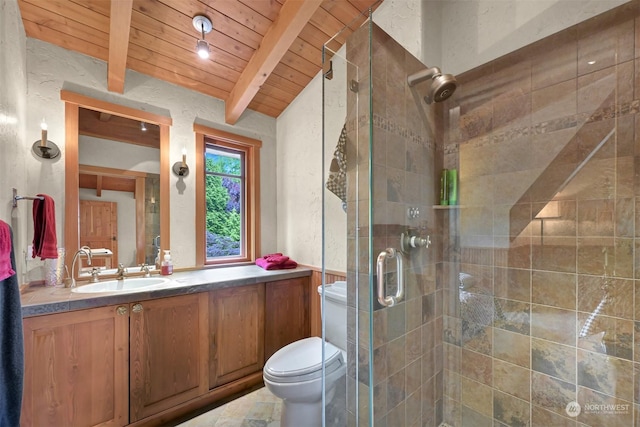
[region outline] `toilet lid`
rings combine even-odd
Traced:
[[[303,380],[309,380],[322,375],[322,348],[323,340],[318,337],[311,337],[294,342],[282,348],[272,355],[264,366],[264,375],[268,378],[275,381],[284,382]],[[330,373],[342,366],[344,362],[339,349],[328,342],[324,342],[325,348],[325,373]]]

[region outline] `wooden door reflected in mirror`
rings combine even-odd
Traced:
[[[92,267],[104,267],[106,270],[112,268],[113,260],[119,260],[118,253],[118,236],[117,203],[107,201],[79,200],[80,211],[79,222],[80,246],[88,246],[95,249],[100,248],[105,250],[101,253],[94,253],[92,259]]]

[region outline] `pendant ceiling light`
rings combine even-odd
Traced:
[[[198,15],[193,18],[193,25],[196,30],[200,33],[202,38],[198,40],[196,46],[196,50],[198,54],[201,58],[205,59],[209,58],[210,52],[209,44],[205,39],[205,35],[212,31],[213,27],[212,23],[210,19],[203,15]]]

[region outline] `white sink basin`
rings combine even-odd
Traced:
[[[72,292],[81,293],[119,292],[130,292],[142,290],[147,290],[161,287],[170,282],[170,279],[158,277],[139,277],[135,278],[126,278],[123,280],[112,280],[78,286],[72,289]]]

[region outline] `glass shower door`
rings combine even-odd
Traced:
[[[373,399],[367,384],[370,377],[369,366],[370,293],[369,255],[371,242],[369,226],[371,213],[370,194],[370,141],[370,125],[369,52],[367,28],[370,24],[365,24],[357,35],[347,27],[326,43],[323,49],[323,158],[324,183],[323,204],[323,286],[330,285],[340,273],[347,279],[347,313],[345,323],[342,327],[347,330],[347,342],[339,345],[345,352],[347,365],[346,374],[336,384],[330,384],[325,375],[324,392],[325,407],[323,425],[328,426],[361,425],[358,421],[369,420]],[[323,291],[322,298],[322,319],[323,337],[331,341],[331,322],[327,322],[325,296]],[[354,58],[353,49],[359,50],[358,58]],[[344,41],[347,37],[347,46],[339,47]]]
[[[344,47],[332,50],[332,40],[324,46],[323,110],[323,143],[325,182],[323,209],[324,277],[336,270],[346,272],[348,293],[347,322],[347,368],[343,397],[325,382],[325,425],[371,426],[438,425],[442,419],[442,314],[436,300],[443,298],[436,284],[436,254],[441,253],[441,240],[435,234],[437,217],[434,212],[436,186],[436,148],[435,111],[423,101],[425,87],[409,87],[406,77],[426,67],[373,22],[370,15],[364,24],[346,29],[336,36],[347,39]],[[343,405],[343,419],[338,415],[337,405]]]

